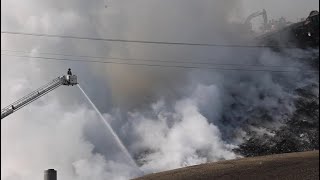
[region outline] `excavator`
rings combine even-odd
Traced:
[[[13,113],[32,102],[44,95],[57,88],[62,85],[67,86],[71,86],[76,85],[78,84],[77,80],[77,76],[72,74],[71,70],[69,67],[67,74],[67,75],[60,76],[54,79],[50,82],[32,92],[18,100],[7,106],[1,109],[1,119],[2,119]]]
[[[304,20],[300,22],[294,23],[289,25],[270,32],[264,34],[256,38],[256,42],[260,45],[270,46],[277,47],[275,46],[291,47],[304,48],[302,49],[309,48],[315,48],[319,47],[319,12],[316,10],[310,12],[308,17]]]
[[[244,23],[244,25],[248,27],[251,31],[252,29],[252,27],[251,20],[256,17],[261,16],[263,17],[263,31],[266,31],[267,29],[268,23],[268,19],[267,14],[265,9],[261,10],[263,11],[258,11],[253,13],[249,15]]]

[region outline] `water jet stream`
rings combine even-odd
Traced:
[[[141,172],[140,168],[138,166],[130,154],[127,149],[122,142],[118,136],[114,131],[111,126],[108,122],[103,116],[97,108],[84,91],[78,83],[77,85],[83,94],[92,106],[96,112],[97,112],[104,124],[111,133],[114,138],[116,141],[118,145],[122,151],[126,156],[131,163]]]

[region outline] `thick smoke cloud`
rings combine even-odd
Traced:
[[[3,56],[1,63],[1,106],[3,107],[62,73],[70,66],[77,75],[81,85],[101,110],[124,142],[142,170],[147,173],[213,161],[238,157],[232,150],[247,136],[246,129],[269,132],[268,128],[278,127],[283,119],[291,115],[295,108],[293,103],[295,95],[291,88],[315,82],[319,80],[295,73],[276,74],[265,72],[216,71],[151,68],[113,65],[64,63],[41,61],[36,61]],[[7,30],[55,34],[66,34],[83,36],[192,42],[212,42],[224,44],[240,42],[242,37],[229,23],[234,22],[242,22],[245,16],[247,7],[257,10],[250,2],[244,4],[237,0],[223,1],[211,1],[176,0],[168,2],[152,0],[126,1],[110,1],[106,9],[103,1],[44,1],[40,0],[22,1],[11,0],[2,3],[2,28]],[[75,88],[66,88],[57,89],[2,121],[1,148],[1,179],[6,180],[31,179],[42,179],[43,169],[52,168],[58,169],[59,177],[72,180],[93,179],[126,179],[140,175],[134,167],[130,166],[109,133],[102,125],[96,113],[88,107],[81,93]],[[238,49],[142,45],[39,38],[2,35],[2,49],[24,50],[29,55],[36,55],[40,52],[52,52],[64,54],[71,54],[159,59],[187,59],[195,61],[206,59],[216,63],[227,63],[296,66],[304,68],[304,65],[291,59],[313,56],[307,51],[289,51],[290,57],[267,50],[255,49]],[[309,9],[303,9],[307,13],[314,7],[311,2]],[[289,67],[277,69],[293,70]]]
[[[166,170],[183,166],[188,166],[223,159],[231,159],[237,157],[231,150],[234,146],[227,144],[221,140],[221,134],[217,126],[213,123],[208,122],[208,119],[200,113],[200,106],[211,106],[213,101],[218,107],[212,106],[214,112],[218,115],[221,108],[219,106],[221,103],[219,89],[214,86],[207,86],[199,85],[191,96],[181,99],[174,103],[172,108],[167,108],[168,106],[162,99],[156,103],[152,104],[151,109],[148,113],[144,114],[140,112],[135,112],[129,113],[128,124],[124,129],[130,133],[132,137],[136,136],[136,142],[133,146],[133,151],[140,152],[148,151],[151,153],[143,154],[141,158],[142,168],[146,171],[153,171]],[[204,102],[204,98],[209,100]],[[150,117],[145,114],[151,114]]]

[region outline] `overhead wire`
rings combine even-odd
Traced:
[[[286,49],[298,48],[294,46],[282,46],[252,45],[229,44],[223,44],[203,43],[196,43],[178,42],[158,41],[138,40],[119,39],[113,38],[108,38],[88,37],[84,37],[68,35],[49,34],[37,33],[28,33],[24,32],[8,31],[1,31],[1,34],[22,35],[27,36],[48,37],[53,38],[66,38],[70,39],[87,40],[99,41],[118,42],[130,43],[149,44],[169,45],[173,45],[194,46],[212,47],[216,47],[245,48],[288,48]]]
[[[298,66],[287,66],[275,65],[255,64],[249,64],[229,63],[216,63],[211,61],[216,61],[216,59],[206,59],[210,61],[201,61],[183,60],[170,60],[154,59],[150,59],[130,58],[110,57],[102,56],[82,55],[76,55],[66,54],[47,52],[37,52],[37,54],[51,55],[58,56],[74,57],[79,58],[83,58],[102,59],[123,60],[124,61],[136,61],[155,62],[161,62],[170,63],[185,64],[204,65],[209,65],[228,66],[243,66],[262,67],[273,67],[280,68],[278,67],[287,68],[301,68]],[[28,52],[29,51],[10,50],[2,49],[1,51],[7,52],[22,53],[30,53],[30,51]]]
[[[320,71],[300,70],[284,70],[264,69],[258,69],[238,68],[223,68],[219,67],[199,66],[189,66],[175,65],[157,64],[137,63],[118,62],[112,61],[107,61],[87,60],[72,59],[66,58],[59,58],[40,56],[31,56],[17,55],[5,54],[1,53],[1,55],[6,56],[34,59],[38,60],[42,60],[63,61],[83,62],[88,63],[99,63],[110,64],[127,65],[138,66],[159,67],[175,68],[194,69],[203,69],[214,70],[235,71],[240,71],[261,72],[268,72],[279,73],[292,72],[313,73],[317,73]]]

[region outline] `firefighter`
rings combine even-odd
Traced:
[[[71,69],[69,68],[67,73],[68,75],[72,75]]]

